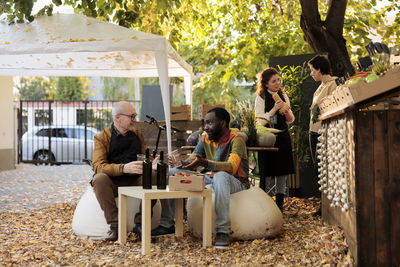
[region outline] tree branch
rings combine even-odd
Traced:
[[[343,33],[344,21],[345,13],[347,5],[347,0],[333,0],[335,1],[330,1],[330,4],[326,20],[326,27],[329,32],[333,35],[338,37],[342,37]]]
[[[300,20],[300,25],[302,29],[304,34],[304,38],[311,47],[315,52],[320,52],[319,49],[325,45],[318,42],[320,41],[315,38],[315,36],[321,36],[322,23],[318,8],[318,0],[300,0],[301,8],[302,8],[302,12]]]
[[[300,4],[302,8],[302,16],[305,20],[319,25],[321,22],[321,20],[318,8],[318,0],[300,0]]]

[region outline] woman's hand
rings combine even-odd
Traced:
[[[283,107],[285,103],[281,100],[277,100],[275,103],[274,107],[269,111],[270,115],[272,116]]]
[[[284,101],[283,105],[279,111],[279,112],[281,115],[285,115],[290,109],[290,106],[286,103]]]
[[[288,109],[281,115],[284,115],[287,123],[292,123],[294,121],[294,117],[292,112],[291,111],[290,106],[289,109]]]

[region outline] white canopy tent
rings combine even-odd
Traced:
[[[186,103],[191,105],[192,99],[191,89],[192,85],[192,67],[183,60],[170,45],[164,37],[131,30],[130,29],[77,14],[56,14],[52,16],[45,16],[38,18],[31,23],[9,25],[5,22],[0,23],[0,76],[93,76],[126,77],[159,77],[160,84],[167,128],[168,150],[171,151],[170,106],[169,85],[169,77],[184,77],[185,87]]]

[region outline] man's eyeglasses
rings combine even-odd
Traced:
[[[125,116],[130,117],[131,120],[135,120],[135,119],[137,115],[137,114],[128,115],[126,114],[119,114]]]

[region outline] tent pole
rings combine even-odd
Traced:
[[[190,76],[184,76],[184,84],[185,92],[186,104],[192,106],[192,77]]]
[[[170,109],[170,102],[169,85],[168,66],[167,55],[166,46],[167,48],[166,38],[163,45],[164,49],[155,51],[156,62],[159,76],[159,80],[161,91],[162,98],[164,109],[165,118],[166,126],[166,130],[168,146],[168,153],[171,153],[172,149],[171,142],[171,132]]]
[[[140,101],[141,97],[140,96],[140,81],[138,77],[135,77],[134,80],[134,90],[135,96],[134,100],[136,101]],[[135,108],[138,113],[138,107],[139,109],[138,104],[139,102],[135,102]],[[144,118],[139,118],[142,120],[144,120]],[[141,103],[140,104],[141,106]]]

